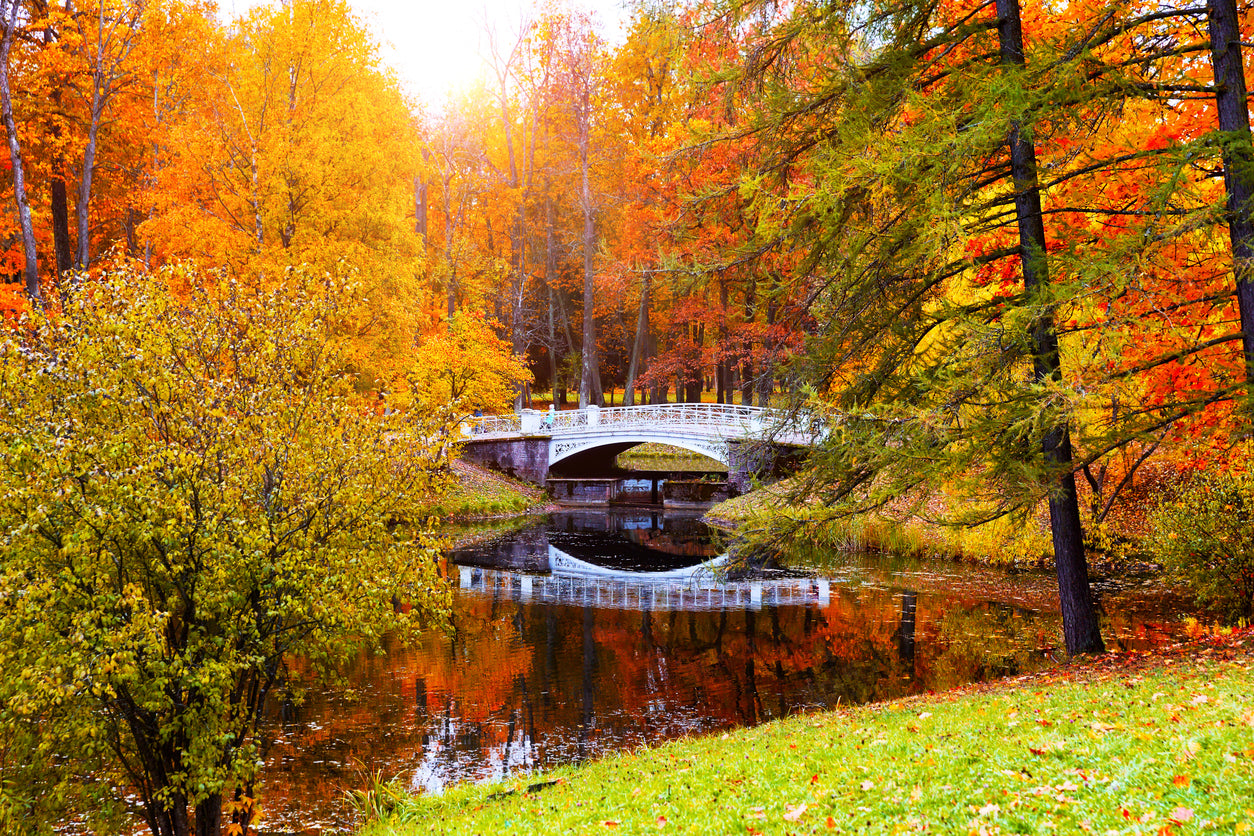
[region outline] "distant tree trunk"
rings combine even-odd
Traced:
[[[70,234],[67,189],[64,179],[58,174],[50,180],[50,196],[53,237],[57,276],[63,275],[73,267],[74,247]]]
[[[415,175],[414,180],[415,208],[415,232],[425,244],[428,236],[428,186],[419,175]],[[424,160],[428,152],[424,151]]]
[[[555,307],[555,292],[553,286],[557,271],[557,257],[555,235],[554,207],[546,185],[545,195],[545,280],[548,302],[547,331],[552,391],[552,404],[557,405],[559,401],[559,371],[557,355],[557,343]],[[563,387],[562,402],[565,400]]]
[[[551,401],[555,406],[558,402],[559,384],[558,378],[559,374],[557,355],[557,347],[553,291],[550,286],[547,293],[548,299],[548,314],[547,318],[548,334],[548,349],[552,396]]]
[[[756,382],[756,393],[759,407],[768,407],[771,395],[774,389],[774,364],[775,358],[774,327],[777,311],[775,278],[772,274],[767,293],[765,316],[766,333],[763,339],[762,352]]]
[[[54,151],[51,162],[50,191],[50,203],[56,274],[58,279],[72,268],[74,247],[70,236],[69,225],[68,198],[64,174],[64,155],[59,151]],[[54,112],[62,112],[62,92],[60,87],[55,87],[50,94]],[[54,118],[49,125],[49,131],[57,148],[62,134],[60,125]],[[54,31],[50,28],[45,28],[43,35],[44,47],[49,47],[57,40]]]
[[[1068,425],[1064,424],[1047,429],[1041,445],[1047,461],[1061,474],[1048,499],[1066,646],[1070,655],[1102,652],[1104,648],[1090,588],[1072,460],[1072,451]],[[1021,131],[1022,125],[1013,124],[1008,142],[1015,193],[1015,204],[1025,291],[1029,297],[1042,295],[1049,282],[1048,265],[1034,142]],[[1035,380],[1061,380],[1060,350],[1051,310],[1047,310],[1030,327]],[[1018,0],[996,0],[1001,62],[1023,67],[1025,62]]]
[[[128,206],[126,212],[124,227],[127,256],[130,258],[136,258],[139,250],[136,232],[136,214],[133,207]]]
[[[754,368],[753,347],[747,334],[741,346],[741,387],[740,394],[741,405],[751,406],[753,402]],[[751,275],[746,285],[744,307],[744,318],[747,331],[751,327],[756,315],[756,279]]]
[[[27,195],[24,164],[12,108],[9,64],[20,4],[19,0],[0,0],[0,14],[3,31],[0,41],[0,114],[6,131],[20,232],[23,244],[25,289],[33,305],[42,307],[44,302],[39,283],[37,253],[31,213]]]
[[[1227,196],[1227,214],[1236,283],[1236,292],[1242,332],[1242,344],[1247,382],[1254,383],[1254,224],[1250,211],[1254,205],[1254,181],[1247,93],[1243,64],[1241,32],[1235,0],[1207,0],[1207,10],[1219,129],[1232,137],[1223,146],[1224,177]]]
[[[726,403],[731,403],[730,376],[727,354],[728,333],[727,320],[728,290],[725,276],[719,275],[719,314],[718,333],[716,349],[716,402],[721,404]]]
[[[600,385],[596,338],[595,315],[594,255],[595,233],[592,200],[589,177],[589,146],[588,125],[581,125],[580,137],[581,193],[583,216],[582,238],[584,279],[583,294],[582,369],[580,387],[580,408],[587,407],[597,396]]]
[[[638,310],[636,329],[634,337],[624,391],[624,406],[634,405],[634,397],[637,378],[641,361],[641,356],[645,350],[649,326],[648,321],[648,306],[651,272],[646,268],[642,274],[641,294]]]
[[[525,287],[526,272],[525,267],[526,254],[525,239],[525,218],[524,205],[520,204],[516,217],[514,233],[511,237],[511,247],[513,254],[515,280],[510,299],[510,330],[511,350],[516,355],[525,356],[528,347],[523,331]],[[524,383],[516,385],[515,398],[515,412],[522,408],[525,400],[529,401],[529,387]]]

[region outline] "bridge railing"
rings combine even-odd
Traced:
[[[520,435],[522,431],[520,413],[467,417],[462,424],[463,435],[471,437],[488,436],[509,436]]]
[[[565,434],[586,432],[590,427],[603,426],[617,428],[639,427],[684,429],[705,435],[745,437],[761,437],[770,433],[783,440],[781,436],[814,435],[813,428],[801,426],[795,416],[790,421],[782,410],[725,404],[681,403],[606,408],[590,407],[584,409],[542,412],[528,409],[516,414],[481,416],[466,419],[462,431],[469,437],[501,437],[538,434],[559,436]]]

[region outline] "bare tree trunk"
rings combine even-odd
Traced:
[[[1082,534],[1068,425],[1064,423],[1048,429],[1041,445],[1047,462],[1062,474],[1049,494],[1048,501],[1067,653],[1101,653],[1104,649],[1090,587]],[[1049,283],[1048,264],[1034,142],[1014,123],[1009,139],[1011,163],[1025,292],[1030,297],[1041,296]],[[1039,382],[1062,379],[1059,345],[1050,308],[1030,326],[1035,379]],[[1001,62],[1022,67],[1025,62],[1018,0],[996,0]]]
[[[27,294],[34,306],[43,307],[44,301],[39,284],[37,254],[31,212],[26,191],[24,163],[12,108],[9,68],[10,58],[20,5],[19,0],[0,0],[0,12],[3,18],[3,34],[0,40],[0,113],[6,132],[13,177],[15,199],[24,254],[24,281]]]
[[[1241,34],[1235,0],[1207,0],[1208,29],[1211,45],[1219,129],[1231,137],[1223,143],[1224,178],[1227,195],[1227,212],[1236,283],[1236,293],[1242,332],[1242,344],[1247,382],[1254,383],[1254,274],[1254,221],[1251,217],[1251,208],[1254,204],[1254,183],[1251,178],[1252,154],[1246,83],[1244,75]]]

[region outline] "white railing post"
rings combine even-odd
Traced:
[[[541,414],[538,410],[530,409],[523,409],[520,413],[520,430],[522,435],[537,434],[540,432]]]
[[[595,404],[587,407],[586,410],[588,426],[594,426],[600,424],[600,408]]]

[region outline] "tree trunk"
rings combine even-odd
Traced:
[[[751,406],[753,402],[753,384],[754,370],[753,347],[750,339],[747,335],[741,344],[741,382],[740,399],[741,405]],[[748,280],[745,292],[744,311],[744,319],[747,332],[751,327],[756,315],[756,279],[751,276]]]
[[[93,76],[93,87],[87,143],[85,147],[76,206],[77,234],[77,252],[75,260],[75,272],[86,271],[90,265],[90,221],[89,210],[100,120],[104,104],[98,70]],[[82,278],[75,278],[71,283],[76,285]]]
[[[510,337],[512,354],[525,357],[528,348],[523,331],[524,312],[523,307],[525,294],[526,276],[525,264],[526,260],[525,195],[524,201],[518,206],[514,229],[514,233],[511,237],[511,248],[513,252],[515,283],[512,289],[510,304]],[[516,384],[515,397],[515,411],[521,410],[525,401],[529,401],[529,387],[524,383]]]
[[[769,406],[770,397],[774,389],[774,342],[773,329],[777,312],[777,305],[775,297],[776,283],[772,275],[766,302],[765,318],[766,332],[763,339],[762,354],[755,384],[758,406],[764,408]]]
[[[219,836],[222,819],[222,799],[220,795],[214,795],[200,801],[196,806],[195,815],[195,836]]]
[[[130,258],[137,258],[139,249],[136,232],[136,214],[134,208],[128,206],[126,212],[124,227],[127,256]]]
[[[716,402],[721,404],[726,403],[731,403],[732,399],[730,389],[730,373],[727,353],[728,333],[727,322],[728,290],[725,276],[720,274],[719,281],[719,300],[720,304],[717,342],[716,349]]]
[[[419,174],[414,176],[415,206],[415,232],[421,239],[425,245],[428,234],[428,185]],[[424,149],[423,154],[424,162],[429,159],[429,151]]]
[[[593,264],[594,237],[595,233],[589,175],[588,145],[589,141],[587,125],[581,127],[580,140],[580,157],[582,184],[583,232],[582,237],[584,278],[583,297],[582,367],[580,387],[580,408],[586,408],[597,395],[600,388],[595,325],[595,294]]]
[[[552,391],[552,403],[556,406],[559,401],[559,368],[557,354],[557,341],[555,307],[555,291],[553,285],[557,270],[557,256],[555,238],[554,206],[546,182],[545,193],[545,279],[548,303],[548,344]],[[563,392],[562,403],[565,399],[563,384]]]
[[[8,0],[0,5],[0,10],[3,14],[3,35],[0,41],[0,112],[6,132],[14,186],[14,193],[24,254],[24,279],[26,291],[33,305],[42,307],[44,302],[39,283],[37,253],[31,212],[26,191],[25,170],[11,102],[11,84],[9,74],[9,61],[16,28],[20,3],[16,0]]]
[[[73,267],[74,249],[69,226],[68,197],[65,180],[58,174],[52,178],[50,185],[52,227],[57,276],[63,275]]]
[[[1229,135],[1223,146],[1224,177],[1227,196],[1227,212],[1241,327],[1246,380],[1254,384],[1254,277],[1251,273],[1254,256],[1254,220],[1250,217],[1254,199],[1254,183],[1251,179],[1251,135],[1242,54],[1241,34],[1235,0],[1207,0],[1208,27],[1211,46],[1219,129]]]
[[[1070,655],[1102,652],[1104,648],[1090,588],[1080,520],[1068,425],[1064,423],[1048,430],[1041,442],[1047,463],[1062,475],[1049,493],[1050,516],[1066,647]],[[1008,141],[1015,192],[1015,204],[1025,291],[1029,298],[1042,296],[1050,281],[1034,143],[1023,135],[1020,125],[1014,124]],[[1061,380],[1059,345],[1051,311],[1045,312],[1030,326],[1035,381]],[[996,0],[1001,61],[1005,64],[1024,65],[1023,43],[1018,0]]]
[[[642,283],[635,335],[632,345],[631,355],[625,384],[624,397],[624,406],[634,406],[636,382],[642,354],[644,353],[648,330],[648,306],[651,272],[646,268],[642,275]]]

